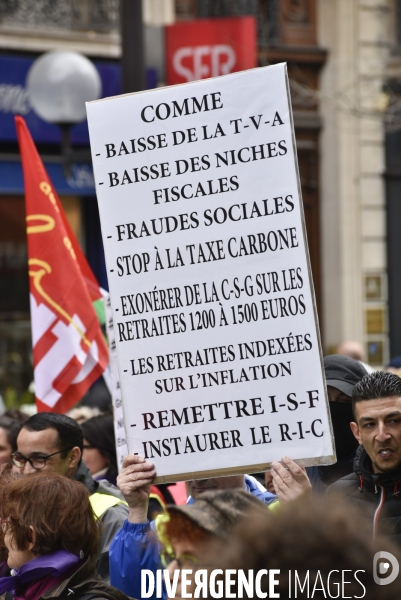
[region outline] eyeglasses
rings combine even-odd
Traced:
[[[18,468],[24,468],[27,461],[33,469],[40,469],[44,468],[48,459],[58,454],[71,450],[71,447],[69,447],[48,455],[40,456],[26,457],[21,454],[22,453],[16,452],[10,455],[14,466]]]
[[[165,551],[161,551],[161,560],[162,564],[165,568],[169,566],[172,562],[176,561],[178,566],[180,570],[186,567],[193,567],[200,561],[196,557],[192,555],[187,553],[183,553],[180,557],[176,557],[175,553],[169,553]]]
[[[6,519],[0,519],[0,523],[1,529],[4,535],[7,531],[8,525],[12,522]]]

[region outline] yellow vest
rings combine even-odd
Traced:
[[[102,515],[110,508],[119,504],[123,504],[127,505],[127,503],[119,498],[118,497],[107,494],[96,492],[89,496],[90,501],[93,511],[97,518],[101,518]]]

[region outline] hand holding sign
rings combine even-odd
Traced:
[[[288,457],[282,457],[281,463],[277,461],[273,462],[271,470],[273,477],[274,488],[280,501],[287,502],[297,500],[303,497],[307,497],[311,495],[312,489],[311,484],[305,470]]]
[[[136,455],[127,455],[123,461],[121,472],[117,478],[117,484],[123,495],[129,507],[129,512],[128,521],[132,523],[143,523],[147,521],[147,513],[150,490],[150,486],[156,474],[153,463],[146,462],[144,458]]]

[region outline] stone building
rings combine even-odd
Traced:
[[[244,14],[254,14],[258,22],[259,64],[263,65],[287,61],[291,86],[297,145],[309,245],[324,351],[332,353],[340,342],[350,339],[364,343],[366,360],[376,367],[384,364],[392,353],[401,353],[401,315],[398,309],[401,303],[401,280],[398,285],[395,263],[400,250],[397,244],[399,235],[393,235],[395,245],[386,239],[386,180],[392,182],[393,196],[397,196],[399,182],[393,177],[401,172],[401,159],[391,172],[386,170],[385,147],[386,130],[394,118],[387,111],[389,102],[401,89],[395,84],[399,70],[397,24],[400,20],[400,3],[392,0],[296,0],[236,1],[180,0],[176,2],[178,18]],[[387,162],[398,153],[389,143],[397,144],[397,133],[388,139]],[[398,221],[396,203],[389,223],[396,232],[401,226],[401,216]],[[392,252],[394,265],[388,275],[387,258]]]
[[[164,76],[161,27],[176,20],[253,14],[257,22],[259,65],[287,61],[290,79],[303,197],[310,252],[324,351],[331,351],[344,339],[362,341],[367,351],[366,360],[376,366],[383,364],[391,354],[401,354],[401,282],[397,259],[401,252],[401,212],[398,207],[401,178],[401,131],[396,122],[401,90],[400,34],[398,28],[401,0],[143,0],[149,85],[163,84]],[[106,92],[118,93],[118,71],[121,52],[119,28],[119,0],[4,0],[0,7],[0,392],[20,398],[32,377],[30,358],[30,332],[22,176],[12,119],[14,113],[29,114],[30,108],[23,79],[29,64],[40,54],[51,49],[71,49],[89,56],[101,71]],[[100,256],[101,242],[93,180],[89,164],[75,164],[70,179],[63,176],[57,135],[43,127],[35,139],[59,193],[74,229],[100,282],[105,284],[105,269]],[[85,131],[77,130],[75,143],[86,145]]]
[[[327,61],[321,75],[320,86],[320,113],[322,121],[320,145],[321,234],[320,243],[322,274],[323,331],[326,349],[332,349],[342,340],[351,339],[363,342],[367,351],[366,360],[376,367],[387,361],[390,353],[389,345],[388,292],[386,228],[385,143],[385,123],[388,98],[386,94],[387,70],[394,55],[395,17],[396,3],[389,0],[317,0],[319,44],[327,50]]]

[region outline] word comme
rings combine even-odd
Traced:
[[[161,103],[156,106],[156,109],[153,105],[149,105],[143,108],[141,112],[141,118],[144,122],[149,123],[154,122],[156,117],[159,120],[167,120],[170,116],[173,118],[194,114],[198,112],[202,112],[212,110],[222,109],[223,105],[221,101],[221,93],[219,92],[209,94],[205,94],[200,101],[195,97],[185,98],[180,106],[175,100],[170,103]]]

